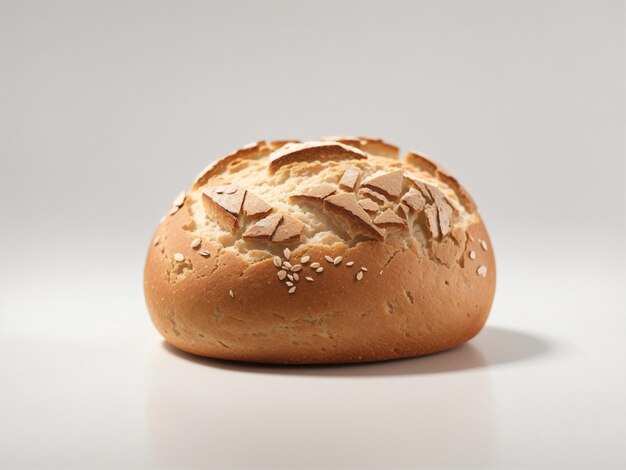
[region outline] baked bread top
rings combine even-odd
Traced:
[[[237,253],[250,264],[284,254],[286,248],[293,250],[299,246],[344,244],[350,246],[366,240],[385,241],[400,239],[409,244],[416,243],[441,263],[448,264],[456,262],[462,258],[467,226],[478,221],[475,205],[469,195],[458,182],[425,156],[411,151],[399,161],[397,147],[381,140],[362,137],[334,137],[312,142],[285,141],[259,142],[248,145],[213,163],[200,173],[189,191],[181,193],[174,202],[166,218],[182,211],[187,213],[189,221],[183,228],[198,237],[195,248],[200,254],[203,239],[216,241],[228,252]]]

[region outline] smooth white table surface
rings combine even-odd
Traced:
[[[70,256],[28,284],[18,270],[5,280],[3,336],[1,342],[1,460],[2,468],[380,468],[384,467],[437,468],[623,468],[625,436],[624,315],[623,268],[619,265],[607,271],[603,256],[548,258],[539,267],[523,256],[511,257],[504,252],[499,257],[498,293],[488,326],[470,343],[449,352],[428,357],[367,365],[323,367],[269,367],[200,359],[181,353],[165,345],[148,321],[141,290],[141,261],[138,257],[122,267],[113,255],[96,255],[80,269],[69,270]]]

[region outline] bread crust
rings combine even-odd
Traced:
[[[303,265],[296,293],[288,294],[289,287],[278,279],[279,270],[272,256],[252,263],[239,253],[225,248],[219,241],[204,238],[200,246],[193,246],[196,235],[189,228],[189,203],[185,202],[179,210],[167,216],[157,228],[148,250],[144,273],[144,290],[148,309],[155,327],[170,344],[188,353],[223,359],[265,363],[308,364],[367,362],[417,356],[446,350],[468,341],[480,331],[487,318],[494,298],[496,281],[494,252],[484,224],[476,211],[469,215],[466,224],[456,223],[449,237],[424,240],[405,236],[393,236],[383,241],[370,240],[347,244],[304,243],[292,248],[290,256],[293,265],[307,255],[311,260]],[[325,269],[320,274],[309,267],[316,261]],[[339,264],[327,262],[326,257],[335,260],[341,257]],[[175,261],[174,254],[181,254],[184,261]],[[341,162],[347,168],[352,161]]]

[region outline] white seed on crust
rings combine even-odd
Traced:
[[[293,281],[294,279],[292,274],[288,274],[287,277],[289,281]]]
[[[229,294],[231,298],[234,298],[234,294],[232,290],[229,290]]]
[[[484,265],[480,265],[476,272],[479,276],[484,277],[486,276],[487,272],[487,267]]]
[[[160,237],[158,236],[154,238],[153,246],[157,246],[158,245],[160,241]]]
[[[228,194],[232,194],[236,192],[237,192],[237,188],[234,186],[230,186],[223,192],[228,195]]]
[[[320,263],[316,262],[312,263],[311,263],[310,267],[314,269],[316,269],[320,267]]]
[[[287,275],[287,272],[284,270],[280,270],[277,274],[280,281],[284,280]]]
[[[200,238],[196,238],[192,240],[191,244],[191,248],[194,249],[200,246],[201,244],[201,240]]]
[[[273,262],[276,267],[279,268],[282,266],[282,261],[280,257],[276,256],[273,258]]]
[[[293,294],[296,290],[296,286],[294,286],[290,288],[288,292],[289,294]]]
[[[350,267],[354,265],[354,261],[349,261],[351,262],[347,262],[346,265],[348,267]]]
[[[480,243],[481,246],[484,251],[488,251],[488,247],[486,242],[485,240],[481,240]]]
[[[199,254],[204,257],[209,257],[210,255],[210,253],[206,250],[203,250],[199,251]]]
[[[291,267],[291,269],[292,272],[297,272],[301,270],[302,268],[302,266],[298,264],[297,264]]]
[[[325,257],[326,261],[330,263],[334,263],[334,259],[331,257],[327,255]]]
[[[342,260],[342,257],[341,256],[337,256],[333,261],[333,264],[336,265],[340,264]]]
[[[365,272],[369,271],[368,270],[367,268],[363,267],[361,267],[361,270]]]
[[[363,278],[363,271],[359,271],[356,275],[356,280],[359,281]]]
[[[174,260],[178,262],[183,262],[185,259],[184,255],[181,253],[175,253],[174,256]]]
[[[322,273],[324,270],[324,268],[322,267],[320,267],[316,269],[317,274],[318,273]]]
[[[469,258],[473,260],[476,259],[476,252],[473,250],[472,249],[469,253]]]
[[[315,280],[311,277],[308,277],[308,275],[305,279],[310,282],[312,282]]]
[[[379,275],[382,275],[383,273],[382,269],[379,273]]]
[[[283,252],[284,256],[286,260],[289,260],[291,255],[291,252],[289,248],[285,248]]]
[[[308,256],[303,256],[300,260],[301,264],[306,264],[310,259],[311,258],[307,255]]]
[[[287,282],[285,284],[290,287],[294,285],[293,282],[289,281],[285,281]]]
[[[287,261],[285,262],[284,262],[282,266],[284,270],[285,269],[289,269],[287,270],[291,269],[292,265]]]
[[[296,273],[294,273],[293,276],[293,280],[297,282],[299,281],[299,275]]]
[[[169,214],[170,216],[176,214],[180,208],[179,206],[174,206],[170,209]]]

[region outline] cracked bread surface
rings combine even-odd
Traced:
[[[424,156],[411,152],[403,159],[397,159],[398,148],[379,139],[337,137],[310,142],[278,141],[253,143],[213,163],[198,176],[190,190],[179,196],[158,227],[148,250],[144,278],[145,299],[154,324],[167,341],[183,351],[210,357],[257,362],[302,364],[364,362],[422,355],[448,349],[471,339],[484,325],[495,294],[495,261],[488,234],[467,191],[457,181]],[[253,213],[245,207],[263,208]]]

